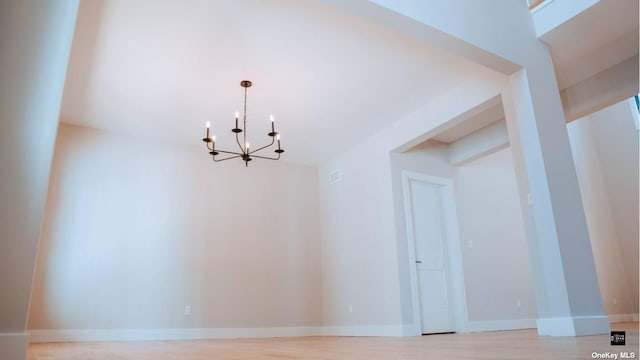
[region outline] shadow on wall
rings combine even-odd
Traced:
[[[318,217],[317,171],[314,167],[277,163],[257,163],[246,169],[241,162],[215,166],[199,147],[164,144],[150,152],[147,146],[134,138],[63,124],[60,129],[54,160],[32,298],[28,329],[144,329],[321,326],[320,243]],[[185,306],[190,306],[190,314],[185,314]]]

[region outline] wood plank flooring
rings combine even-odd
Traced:
[[[506,360],[535,359],[592,359],[594,353],[609,353],[618,355],[622,352],[633,352],[638,359],[638,323],[612,324],[612,330],[626,330],[626,346],[611,346],[609,335],[574,337],[539,337],[535,330],[526,330],[465,334],[450,334],[400,338],[376,337],[318,337],[177,341],[66,343],[51,343],[33,344],[29,345],[28,360],[120,360],[127,359],[144,360],[267,359],[296,359],[329,360],[363,359],[378,360],[396,359],[400,360],[435,359]]]

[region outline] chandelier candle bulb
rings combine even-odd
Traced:
[[[249,154],[250,147],[250,143],[248,142],[246,142],[245,145],[246,153]]]
[[[274,124],[274,116],[272,115],[270,115],[271,127],[272,133],[275,133]]]
[[[207,121],[206,124],[206,138],[209,138],[210,132],[210,125],[211,125],[209,121]]]
[[[239,112],[236,111],[235,114],[235,127],[237,130],[238,126]]]
[[[277,140],[278,150],[280,150],[280,134],[277,134],[276,136]]]

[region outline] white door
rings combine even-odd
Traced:
[[[444,210],[443,185],[412,179],[409,184],[411,206],[410,206],[412,230],[415,247],[416,270],[419,295],[419,309],[421,313],[422,334],[449,332],[455,331],[454,311],[451,290],[447,247],[446,214]]]

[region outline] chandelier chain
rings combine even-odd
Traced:
[[[244,95],[243,116],[243,132],[244,142],[243,140],[244,151],[242,151],[248,155],[247,142],[246,137],[247,139],[246,121],[246,117],[247,111],[246,113],[247,105],[247,100],[246,102],[247,95],[247,91],[248,87],[244,87]]]

